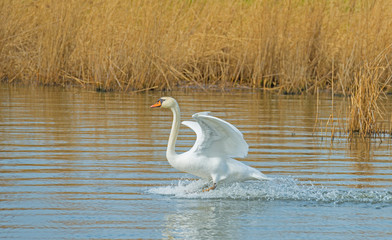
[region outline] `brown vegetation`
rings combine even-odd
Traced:
[[[349,136],[352,136],[357,133],[362,137],[374,135],[376,136],[385,133],[386,130],[381,128],[380,124],[378,124],[378,119],[383,118],[384,112],[386,112],[379,108],[383,105],[378,103],[385,99],[385,95],[382,90],[388,85],[392,77],[391,75],[387,76],[383,76],[386,69],[379,67],[368,66],[355,75],[353,86],[351,90],[352,92],[350,99],[351,100],[349,116],[348,118],[349,122],[348,126]],[[380,81],[381,77],[385,77],[388,81]],[[382,85],[381,82],[385,82]]]
[[[136,90],[153,88],[172,89],[178,86],[195,86],[203,88],[214,86],[219,88],[243,86],[258,88],[276,89],[283,93],[315,92],[316,88],[330,89],[332,83],[336,93],[349,94],[356,79],[367,63],[383,55],[377,66],[385,68],[385,74],[377,79],[384,86],[385,76],[392,74],[388,64],[391,58],[392,28],[392,3],[388,0],[322,0],[318,1],[302,0],[281,1],[271,0],[192,1],[188,0],[137,0],[133,1],[117,0],[81,1],[77,0],[61,1],[47,0],[39,1],[17,0],[6,0],[0,2],[0,78],[9,82],[18,81],[45,84],[77,84],[105,89]]]

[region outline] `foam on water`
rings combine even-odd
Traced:
[[[201,180],[181,180],[169,186],[162,186],[151,188],[148,192],[153,194],[168,195],[178,198],[199,199],[257,199],[270,201],[275,200],[310,201],[342,203],[348,202],[371,203],[392,203],[392,191],[384,189],[339,189],[320,186],[316,186],[311,183],[304,184],[293,178],[289,177],[277,178],[270,181],[256,182],[244,182],[227,185],[220,185],[215,190],[207,192],[201,192],[208,182]]]

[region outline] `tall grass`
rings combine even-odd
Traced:
[[[357,133],[362,137],[374,135],[379,135],[385,133],[386,130],[381,128],[380,124],[378,123],[378,119],[385,117],[385,116],[382,106],[379,102],[385,100],[385,95],[382,90],[390,81],[392,77],[391,75],[384,77],[388,80],[384,84],[380,84],[379,78],[383,77],[385,70],[387,69],[378,67],[367,66],[356,75],[354,79],[354,84],[352,90],[352,94],[350,97],[351,102],[350,107],[350,116],[348,117],[349,123],[349,136],[352,136]]]
[[[376,79],[386,92],[392,88],[390,84],[385,85],[388,76],[392,73],[389,64],[392,52],[389,46],[392,42],[392,2],[388,0],[295,0],[287,1],[265,0],[205,0],[201,1],[179,0],[103,0],[91,1],[69,0],[65,1],[45,0],[2,0],[0,4],[0,79],[10,82],[19,81],[30,83],[91,86],[103,89],[115,89],[125,91],[156,88],[161,89],[171,89],[183,86],[195,86],[201,88],[216,87],[220,88],[244,86],[254,88],[276,89],[284,93],[316,92],[316,89],[331,89],[334,84],[334,93],[350,94],[355,83],[366,67],[366,63],[378,59],[376,68],[384,68],[384,73]]]

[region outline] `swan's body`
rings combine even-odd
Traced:
[[[175,145],[179,131],[180,123],[180,110],[178,104],[175,99],[168,97],[164,97],[156,101],[158,102],[150,107],[158,107],[169,108],[173,113],[173,121],[166,154],[167,159],[171,166],[177,169],[211,181],[213,182],[213,186],[207,190],[214,189],[219,182],[233,182],[251,180],[269,180],[266,176],[259,171],[240,162],[232,158],[235,157],[244,158],[248,152],[248,145],[244,139],[242,133],[235,127],[229,123],[216,117],[210,115],[206,112],[197,113],[192,116],[196,121],[184,121],[183,124],[191,128],[197,135],[196,141],[193,147],[185,153],[179,154],[175,153]]]

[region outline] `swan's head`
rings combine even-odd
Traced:
[[[172,108],[176,106],[177,104],[176,100],[174,98],[168,97],[161,97],[155,104],[151,105],[151,108],[161,107],[164,108]]]

